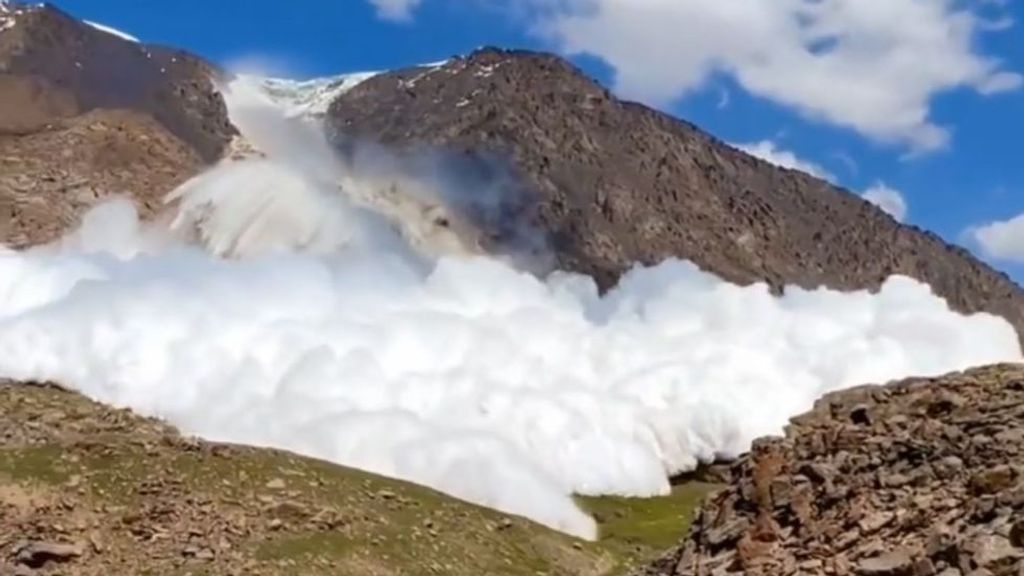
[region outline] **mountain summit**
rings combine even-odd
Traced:
[[[236,131],[228,121],[224,102],[213,86],[219,74],[214,67],[183,51],[137,43],[72,18],[52,5],[6,4],[0,13],[0,237],[8,245],[26,246],[52,240],[75,224],[88,206],[113,193],[133,196],[143,214],[153,216],[162,205],[163,195],[222,156]]]
[[[656,263],[668,257],[685,258],[733,283],[765,282],[777,289],[785,285],[873,291],[892,274],[907,275],[928,283],[959,312],[988,312],[1005,317],[1024,334],[1024,293],[1011,279],[933,234],[901,223],[857,196],[805,173],[777,167],[721,142],[691,124],[639,104],[622,101],[567,62],[553,55],[487,48],[437,67],[402,70],[378,75],[341,94],[328,110],[331,127],[339,133],[403,148],[431,146],[462,151],[501,153],[535,194],[541,228],[548,233],[561,267],[594,275],[607,286],[634,263]]]
[[[608,287],[633,263],[654,264],[670,256],[686,259],[727,280],[740,283],[765,282],[777,290],[786,285],[874,291],[889,275],[904,274],[926,282],[957,311],[997,313],[1024,333],[1024,292],[1010,279],[933,234],[900,223],[858,197],[804,173],[777,167],[725,144],[688,123],[635,103],[621,101],[566,61],[552,55],[488,48],[432,66],[346,77],[335,81],[266,85],[271,97],[294,99],[296,112],[327,110],[326,121],[335,134],[404,149],[425,147],[501,158],[518,179],[538,229],[546,236],[559,268],[584,272]],[[225,155],[235,131],[214,85],[223,77],[216,67],[182,51],[137,43],[78,21],[53,7],[6,5],[0,40],[0,162],[0,201],[8,215],[0,230],[8,244],[26,245],[52,239],[73,223],[85,207],[111,192],[136,197],[145,216],[155,214],[165,193]],[[305,86],[312,94],[292,94]]]

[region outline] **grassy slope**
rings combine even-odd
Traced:
[[[20,539],[75,543],[83,554],[70,562],[79,574],[123,573],[185,575],[215,574],[524,575],[621,575],[674,544],[688,527],[689,512],[710,487],[696,483],[679,487],[671,497],[646,500],[599,498],[579,499],[602,523],[602,540],[596,543],[580,542],[524,520],[470,505],[421,487],[272,450],[210,444],[183,439],[163,424],[95,404],[77,395],[52,388],[0,384],[0,574]]]

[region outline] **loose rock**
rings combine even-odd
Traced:
[[[705,503],[687,541],[645,573],[676,576],[746,574],[858,574],[868,576],[1024,575],[1024,386],[1024,367],[1007,365],[977,369],[941,378],[917,378],[885,386],[870,386],[834,393],[822,398],[809,413],[793,418],[783,438],[760,439],[748,454],[732,465],[730,486]]]

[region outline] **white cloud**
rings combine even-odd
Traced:
[[[999,28],[975,12],[976,2],[957,0],[887,0],[879,3],[860,0],[519,0],[534,14],[536,29],[566,54],[586,53],[602,58],[616,70],[616,89],[626,96],[662,105],[701,87],[716,74],[729,74],[748,92],[791,107],[809,118],[851,128],[875,140],[905,144],[915,151],[935,150],[948,144],[949,132],[930,118],[930,100],[940,92],[965,87],[986,95],[1020,88],[1022,76],[1002,68],[1001,62],[978,51],[977,35]]]
[[[719,99],[716,105],[716,109],[721,110],[725,109],[730,105],[731,101],[731,93],[725,89],[721,89],[719,96]]]
[[[413,11],[418,7],[422,0],[369,0],[372,5],[376,7],[378,16],[383,19],[395,21],[408,21],[412,16]]]
[[[978,87],[978,91],[983,94],[988,95],[1015,90],[1021,87],[1024,80],[1020,74],[1009,72],[1001,72],[991,76]]]
[[[768,140],[751,143],[731,144],[735,147],[754,156],[781,167],[798,170],[822,179],[835,182],[837,178],[825,169],[814,163],[800,158],[794,153],[788,150],[780,149],[774,141]]]
[[[908,209],[906,201],[902,193],[888,186],[883,183],[879,182],[867,190],[862,195],[863,199],[877,206],[898,221],[902,222],[906,217]]]
[[[1024,262],[1024,213],[1008,220],[993,222],[968,229],[966,233],[969,240],[980,248],[985,256],[994,259],[1016,262]]]

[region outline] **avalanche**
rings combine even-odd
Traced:
[[[669,491],[668,477],[708,460],[738,455],[757,436],[774,433],[827,390],[912,375],[933,375],[984,363],[1021,360],[1016,334],[1008,322],[990,315],[957,315],[924,284],[893,276],[877,294],[791,289],[777,298],[763,285],[736,287],[679,260],[630,271],[604,296],[589,277],[559,272],[540,279],[490,257],[411,244],[389,215],[350,190],[359,185],[331,155],[322,138],[279,122],[288,111],[236,84],[227,94],[232,117],[263,157],[224,163],[175,192],[179,213],[172,227],[139,223],[129,202],[115,201],[94,209],[78,231],[53,246],[0,253],[0,377],[58,380],[96,399],[168,419],[185,431],[213,439],[279,447],[435,487],[455,496],[527,517],[586,539],[595,537],[595,524],[572,502],[572,493],[647,496]]]

